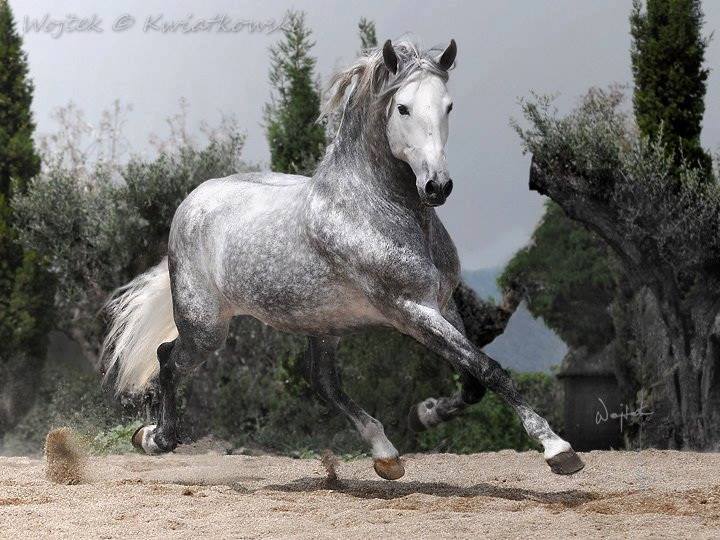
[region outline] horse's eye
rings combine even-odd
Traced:
[[[452,111],[453,107],[453,103],[450,103],[447,107],[447,114],[448,114]]]
[[[398,105],[398,112],[402,115],[408,115],[411,113],[410,112],[407,106],[400,104],[402,105]]]

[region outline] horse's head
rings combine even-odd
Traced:
[[[416,178],[416,187],[421,201],[430,206],[438,206],[444,203],[452,190],[453,184],[448,172],[445,153],[445,147],[448,136],[448,122],[453,103],[446,86],[448,69],[453,65],[457,50],[454,39],[445,51],[427,65],[428,69],[412,69],[413,65],[405,67],[389,39],[383,47],[383,60],[387,69],[401,81],[388,105],[387,138],[393,155],[410,166]],[[404,70],[413,70],[405,77],[400,76]]]

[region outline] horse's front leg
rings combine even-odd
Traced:
[[[399,300],[396,305],[397,310],[393,318],[393,322],[397,329],[411,336],[448,360],[457,371],[469,373],[485,386],[500,395],[518,414],[528,435],[540,442],[544,449],[544,456],[553,471],[558,474],[572,474],[582,469],[584,465],[569,444],[552,431],[547,421],[532,410],[519,393],[507,372],[495,361],[474,346],[435,308],[408,300]]]
[[[460,388],[452,396],[436,398],[430,397],[411,407],[408,416],[408,422],[410,429],[416,432],[422,432],[439,424],[453,419],[460,415],[467,407],[480,401],[486,393],[485,387],[467,371],[460,371]],[[465,328],[461,317],[452,298],[448,303],[443,315],[455,328],[465,336]]]
[[[316,392],[330,405],[349,419],[363,440],[371,447],[375,470],[380,477],[389,480],[396,480],[404,475],[404,468],[399,459],[399,453],[391,442],[387,439],[382,424],[371,416],[348,397],[343,390],[335,358],[339,338],[331,336],[310,337],[306,357],[306,376]]]

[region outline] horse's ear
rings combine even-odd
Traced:
[[[457,53],[457,48],[455,40],[451,39],[449,46],[447,48],[442,54],[438,60],[439,67],[445,71],[449,70],[452,66],[455,60]]]
[[[398,57],[389,38],[385,43],[383,47],[383,57],[385,65],[392,74],[396,74],[398,66]]]

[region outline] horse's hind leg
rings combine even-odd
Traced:
[[[408,415],[408,425],[412,431],[421,432],[460,416],[467,407],[480,401],[486,393],[486,388],[467,372],[463,371],[460,375],[460,389],[451,396],[436,398],[430,397],[417,404],[412,406]]]
[[[386,436],[382,424],[370,415],[349,398],[342,388],[340,376],[337,368],[335,356],[339,341],[337,337],[326,336],[324,337],[310,337],[306,357],[306,376],[316,392],[335,409],[349,419],[365,442],[371,447],[375,470],[378,475],[387,480],[396,480],[404,475],[404,469],[399,459],[399,453]]]
[[[174,297],[176,326],[180,335],[174,341],[161,344],[156,351],[160,367],[158,382],[161,401],[161,409],[157,425],[143,426],[132,437],[133,446],[150,454],[173,451],[178,444],[176,396],[176,388],[181,377],[187,374],[202,363],[212,352],[221,347],[227,336],[229,317],[221,316],[220,304],[212,294],[195,287],[190,293],[192,298],[180,291]],[[197,305],[202,305],[204,309],[198,310]],[[203,293],[203,298],[198,297]]]

